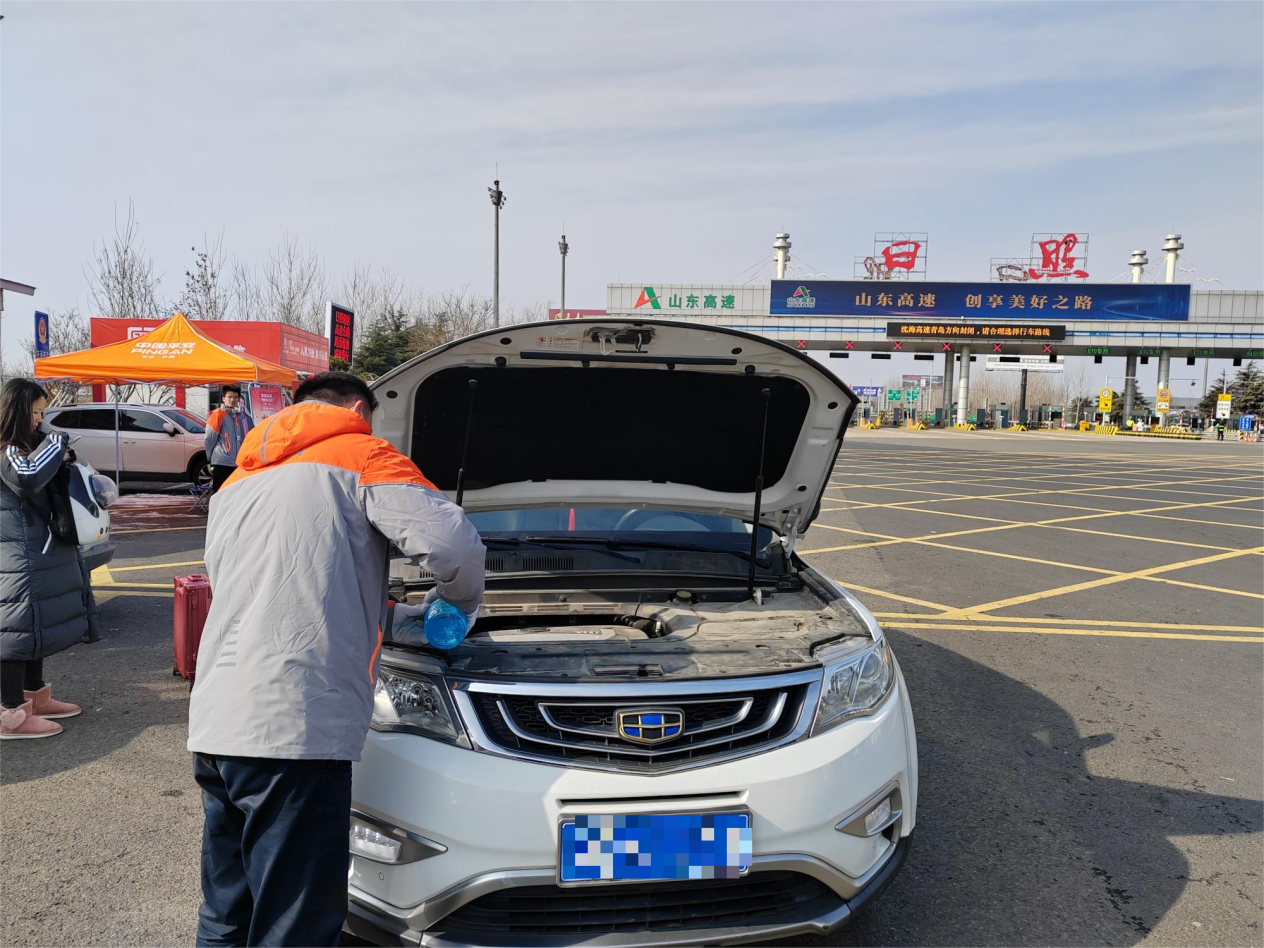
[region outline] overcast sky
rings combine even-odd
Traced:
[[[603,307],[606,282],[729,282],[768,254],[775,231],[790,231],[797,260],[832,277],[851,277],[853,256],[871,252],[874,231],[927,231],[930,279],[985,279],[989,257],[1026,254],[1033,231],[1089,232],[1089,269],[1097,280],[1120,275],[1133,248],[1145,248],[1156,262],[1163,236],[1173,228],[1185,235],[1187,263],[1215,289],[1264,287],[1264,6],[1258,3],[712,4],[36,3],[0,2],[0,262],[5,277],[37,285],[36,298],[6,297],[5,342],[30,334],[31,311],[88,303],[83,265],[130,198],[169,299],[179,295],[192,244],[222,232],[227,253],[259,263],[286,231],[318,249],[335,278],[358,261],[392,269],[419,288],[491,290],[492,210],[486,194],[497,164],[509,202],[502,216],[502,300],[511,305],[557,300],[561,223],[569,237],[568,305]]]

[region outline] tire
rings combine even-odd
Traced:
[[[209,484],[211,480],[211,472],[205,453],[199,452],[190,460],[186,472],[186,478],[190,483],[201,484]]]

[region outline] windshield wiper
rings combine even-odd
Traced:
[[[685,551],[729,555],[748,561],[752,560],[750,554],[741,550],[725,549],[675,541],[621,538],[583,537],[562,535],[560,536],[529,536],[526,540],[559,544],[603,546],[610,550],[624,548],[662,549],[676,551]],[[756,555],[755,562],[764,565],[769,561],[766,551],[763,556]]]
[[[560,538],[531,536],[524,538],[492,535],[481,537],[485,546],[495,546],[518,547],[525,546],[537,549],[551,549],[556,550],[559,543],[573,538]],[[620,553],[608,548],[596,551],[618,559],[639,564],[640,560],[636,557]]]

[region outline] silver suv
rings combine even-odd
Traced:
[[[905,861],[916,817],[917,753],[911,706],[898,663],[873,615],[845,589],[807,565],[794,551],[818,511],[857,398],[824,367],[781,344],[747,334],[692,324],[590,319],[498,329],[434,350],[378,380],[375,430],[413,458],[428,477],[464,505],[488,546],[488,587],[478,622],[465,642],[451,651],[386,646],[380,657],[373,727],[354,773],[348,931],[381,944],[518,946],[714,944],[828,932],[843,924],[889,882]],[[395,595],[416,602],[433,583],[423,564],[396,568]]]

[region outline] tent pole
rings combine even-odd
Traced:
[[[120,410],[119,405],[120,387],[117,381],[114,387],[115,417],[116,476],[115,482],[117,489],[121,492],[121,459],[120,436]]]

